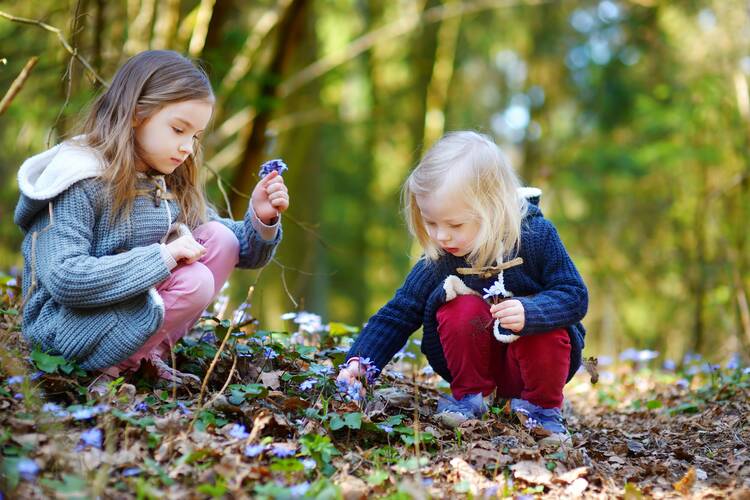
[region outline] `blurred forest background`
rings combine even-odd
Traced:
[[[600,1],[506,0],[199,0],[43,1],[0,3],[0,95],[4,94],[32,58],[38,58],[14,101],[0,113],[0,270],[19,267],[21,234],[11,218],[18,195],[15,173],[24,159],[71,135],[82,112],[127,57],[147,48],[171,48],[200,59],[210,74],[218,100],[212,126],[205,140],[207,185],[214,204],[238,218],[244,211],[260,162],[281,156],[287,163],[292,205],[284,221],[285,237],[274,262],[260,272],[236,272],[230,284],[234,304],[241,302],[249,285],[258,282],[252,310],[266,328],[284,328],[281,313],[301,309],[321,314],[325,320],[360,325],[394,293],[418,254],[407,233],[399,208],[400,185],[421,154],[446,130],[475,129],[492,135],[511,157],[526,184],[543,188],[542,209],[557,226],[591,291],[586,354],[615,354],[626,348],[653,349],[678,360],[685,352],[700,352],[721,361],[736,352],[750,353],[749,259],[746,223],[750,214],[750,25],[748,3],[740,0],[604,0]]]

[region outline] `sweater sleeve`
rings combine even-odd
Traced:
[[[533,228],[533,234],[526,243],[527,255],[533,267],[534,274],[540,281],[543,291],[531,296],[516,297],[523,305],[525,312],[525,325],[521,333],[538,333],[570,326],[582,320],[586,313],[588,305],[588,294],[586,286],[566,250],[553,224],[545,219],[540,219],[541,224]]]
[[[407,277],[404,283],[396,292],[393,298],[374,315],[367,323],[350,348],[347,359],[356,356],[369,358],[381,370],[406,343],[410,335],[420,327],[423,321],[425,306],[430,293],[433,280],[426,261],[422,259],[413,268]]]
[[[209,208],[208,213],[209,220],[217,221],[231,230],[237,238],[240,244],[240,253],[238,267],[243,268],[259,268],[264,266],[271,260],[282,237],[282,230],[280,221],[275,224],[276,228],[273,232],[274,226],[266,226],[258,219],[250,205],[242,221],[236,221],[232,219],[219,217],[214,209]],[[265,239],[264,236],[271,236],[271,239]]]
[[[96,220],[95,203],[81,184],[75,184],[52,201],[52,221],[46,228],[38,232],[33,265],[35,265],[41,285],[45,287],[56,302],[70,307],[91,308],[115,304],[143,293],[169,276],[170,271],[165,263],[158,243],[107,256],[96,257],[91,255],[93,231]]]

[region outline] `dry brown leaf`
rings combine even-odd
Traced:
[[[690,491],[695,482],[696,478],[696,473],[694,467],[690,467],[689,469],[681,479],[673,484],[674,489],[683,495],[687,495]]]
[[[349,474],[345,474],[335,480],[335,482],[341,489],[341,494],[345,500],[361,500],[366,498],[368,493],[368,486],[363,480]]]
[[[461,458],[455,457],[449,462],[458,473],[459,479],[469,484],[470,492],[475,496],[479,496],[482,492],[495,486],[495,483],[490,481],[480,474],[469,464]]]
[[[553,479],[553,482],[567,484],[571,484],[581,477],[588,475],[589,471],[588,467],[578,467],[563,473]]]
[[[539,484],[547,486],[550,486],[553,475],[545,466],[538,462],[530,461],[522,461],[510,466],[515,478],[522,479],[527,482],[533,484]]]
[[[280,387],[280,382],[279,377],[285,372],[278,370],[274,371],[261,373],[260,379],[263,384],[267,387],[273,390],[278,390]]]

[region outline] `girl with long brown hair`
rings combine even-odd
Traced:
[[[23,277],[23,333],[30,343],[79,363],[83,368],[103,372],[99,382],[105,382],[125,371],[137,369],[143,361],[152,364],[160,378],[176,383],[194,381],[195,377],[172,369],[165,361],[174,343],[188,331],[225,283],[233,267],[258,268],[269,262],[281,238],[280,213],[287,209],[290,200],[282,177],[277,170],[263,177],[255,187],[243,221],[221,218],[206,202],[200,174],[200,140],[211,118],[215,98],[207,74],[184,56],[172,51],[145,51],[131,58],[117,71],[109,88],[95,101],[79,135],[25,161],[17,175],[21,194],[14,218],[25,234],[22,249],[25,261]]]

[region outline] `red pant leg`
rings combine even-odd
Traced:
[[[543,333],[523,335],[514,342],[503,346],[500,357],[502,361],[497,368],[496,374],[499,396],[507,398],[521,398],[543,408],[560,408],[563,400],[563,388],[566,382],[570,363],[570,354],[571,346],[569,336],[566,329],[558,329]]]
[[[472,295],[459,296],[440,307],[437,314],[439,336],[449,371],[452,376],[451,390],[455,398],[459,399],[466,395],[480,393],[486,396],[493,392],[496,385],[494,367],[500,358],[499,343],[493,338],[491,330],[492,320],[489,310],[489,306],[482,298]]]

